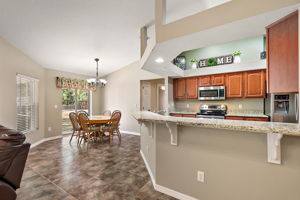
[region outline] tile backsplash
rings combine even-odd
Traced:
[[[169,107],[170,111],[174,111],[193,112],[198,112],[201,104],[223,104],[227,105],[228,111],[227,113],[234,114],[232,113],[237,113],[244,114],[242,113],[255,114],[263,114],[264,112],[264,99],[262,98],[250,98],[244,99],[240,98],[242,99],[228,99],[224,101],[208,101],[188,100],[177,100],[174,102],[174,106]]]

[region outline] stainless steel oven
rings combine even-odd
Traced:
[[[198,99],[201,100],[225,100],[225,95],[226,93],[225,86],[213,86],[211,87],[199,87],[198,90]]]

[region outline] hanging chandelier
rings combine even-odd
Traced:
[[[96,86],[97,87],[104,87],[107,83],[108,82],[104,79],[100,79],[99,77],[98,66],[99,58],[95,58],[94,60],[96,61],[96,76],[95,78],[87,79],[87,83],[88,82]]]

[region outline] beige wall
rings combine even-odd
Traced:
[[[25,55],[19,50],[11,45],[7,41],[0,37],[0,66],[1,70],[0,77],[0,92],[1,96],[0,101],[0,124],[14,129],[16,128],[16,74],[18,73],[39,79],[39,94],[38,98],[39,102],[39,130],[33,132],[26,135],[28,141],[33,142],[39,141],[44,137],[45,101],[45,69],[43,68],[29,57]]]
[[[104,111],[105,109],[116,110],[121,110],[122,114],[121,125],[121,130],[139,133],[140,131],[139,126],[136,120],[132,117],[131,113],[140,109],[140,80],[154,79],[161,78],[161,77],[152,73],[140,69],[140,65],[138,61],[108,75],[106,78],[108,82],[105,88],[101,89],[101,111]]]
[[[62,131],[62,91],[60,88],[56,88],[56,77],[63,77],[75,79],[86,79],[91,77],[72,73],[46,69],[45,82],[46,80],[46,106],[45,108],[46,112],[46,116],[45,121],[46,119],[45,128],[45,137],[52,137],[61,135]],[[92,94],[92,112],[95,116],[95,114],[100,114],[100,89],[96,89],[98,90]],[[48,131],[49,127],[51,127],[52,131]],[[57,105],[57,109],[55,109],[55,105]]]
[[[176,38],[182,36],[198,32],[215,27],[246,18],[264,13],[270,11],[282,8],[299,3],[299,0],[263,0],[265,1],[257,0],[233,0],[225,4],[218,6],[188,17],[179,20],[168,24],[164,24],[165,18],[165,0],[156,0],[155,12],[156,18],[155,22],[156,30],[156,39],[157,43]]]
[[[152,138],[148,137],[148,129],[142,129],[141,137],[143,154],[144,154],[148,163],[151,169],[155,169],[155,176],[157,184],[201,200],[236,200],[240,199],[247,200],[298,200],[300,196],[299,186],[300,184],[300,137],[284,136],[282,142],[282,165],[271,164],[267,163],[267,138],[266,134],[243,132],[217,129],[199,128],[180,126],[178,128],[178,146],[174,146],[170,145],[170,134],[165,124],[158,124],[156,128],[156,135]],[[204,171],[205,175],[205,183],[197,182],[197,170]],[[155,156],[153,156],[153,151],[155,151]],[[148,145],[149,149],[145,149]]]
[[[62,118],[61,111],[61,95],[62,97],[61,89],[56,88],[55,79],[56,76],[62,76],[70,78],[85,79],[89,77],[71,73],[45,69],[12,45],[2,38],[0,36],[0,66],[1,70],[0,77],[0,90],[1,94],[0,103],[0,124],[15,129],[16,127],[16,74],[18,73],[39,79],[39,130],[26,135],[28,141],[32,143],[38,142],[44,138],[62,135],[61,134],[62,126],[61,125]],[[93,93],[93,114],[100,114],[100,91],[98,88],[97,92]],[[52,132],[48,132],[48,127],[52,128]],[[58,105],[58,109],[54,109],[54,105]]]

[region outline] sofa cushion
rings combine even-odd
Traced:
[[[0,149],[12,146],[19,145],[23,144],[26,138],[25,135],[20,132],[16,131],[17,130],[10,129],[0,125]]]

